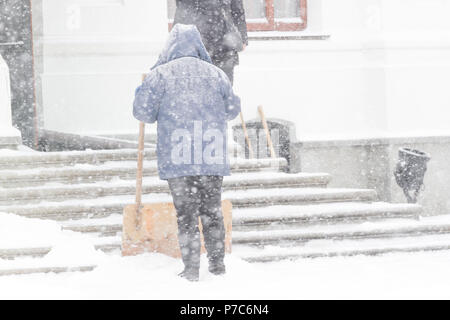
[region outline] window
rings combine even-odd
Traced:
[[[244,3],[249,31],[296,31],[305,30],[307,23],[307,0],[244,0]],[[169,19],[173,20],[176,8],[175,0],[168,0],[168,9]]]
[[[296,31],[305,29],[307,21],[307,0],[244,0],[249,31]]]

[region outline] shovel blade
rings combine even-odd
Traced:
[[[124,208],[123,217],[122,252],[122,256],[128,256],[141,254],[147,252],[161,253],[176,258],[180,258],[181,254],[178,242],[178,231],[176,211],[173,203],[155,203],[144,205],[138,213],[136,205],[130,205]],[[231,253],[232,241],[232,205],[230,201],[224,200],[222,206],[226,233],[225,242],[225,248],[227,253]],[[199,229],[201,233],[202,249],[202,253],[206,252],[204,244],[201,222],[199,220]]]

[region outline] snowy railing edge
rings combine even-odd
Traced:
[[[288,33],[284,32],[278,35],[277,34],[263,35],[256,35],[256,32],[249,34],[249,41],[263,41],[278,40],[276,41],[285,40],[329,40],[331,37],[331,35],[289,35]]]

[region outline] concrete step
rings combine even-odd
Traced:
[[[262,263],[286,260],[290,260],[320,258],[349,257],[361,255],[372,256],[387,254],[450,250],[450,235],[446,234],[438,235],[409,236],[405,237],[394,237],[386,241],[386,239],[365,239],[334,241],[313,241],[303,246],[267,246],[262,249],[252,246],[238,245],[234,245],[232,254],[252,263]],[[39,273],[87,272],[92,271],[96,268],[95,264],[85,266],[70,267],[52,266],[41,266],[24,268],[18,267],[8,268],[0,267],[0,276],[23,275]],[[120,243],[110,244],[110,248],[115,247],[115,250],[120,250]]]
[[[275,206],[260,208],[244,208],[233,211],[233,229],[237,231],[240,230],[267,230],[278,229],[282,226],[292,228],[312,225],[323,224],[352,223],[374,221],[382,219],[395,218],[418,218],[422,211],[422,207],[418,205],[408,204],[394,204],[381,202],[363,203],[358,203],[350,202],[348,203],[331,203],[297,206],[293,205],[289,206]]]
[[[139,134],[103,134],[99,137],[104,137],[112,139],[117,139],[127,141],[137,142],[139,138]],[[144,140],[146,143],[155,144],[157,143],[157,134],[155,133],[146,133],[145,136]]]
[[[358,189],[307,188],[292,188],[274,189],[271,188],[267,189],[252,189],[235,191],[231,190],[224,192],[223,199],[228,199],[232,201],[234,208],[263,207],[278,205],[301,205],[317,203],[348,202],[370,202],[376,200],[376,192],[372,190]],[[93,199],[88,199],[74,200],[59,202],[44,202],[40,204],[26,204],[10,206],[0,206],[0,212],[12,213],[31,218],[51,219],[60,221],[64,220],[107,217],[113,214],[121,214],[126,205],[134,203],[134,195],[120,196],[100,197]],[[167,202],[171,202],[173,198],[168,194],[145,194],[143,197],[143,203]]]
[[[81,151],[59,152],[35,152],[15,154],[3,156],[0,159],[0,170],[12,169],[13,170],[31,168],[47,167],[70,166],[78,164],[99,164],[110,161],[137,161],[137,152],[133,149],[122,149],[120,150],[93,150]],[[156,159],[156,150],[152,149],[147,149],[145,153],[145,160],[152,160]]]
[[[124,195],[131,195],[135,194],[136,190],[135,180],[120,180],[115,182],[104,183],[46,186],[26,188],[14,188],[4,189],[0,196],[0,205],[11,205],[23,203],[38,203],[44,201],[63,201],[71,199],[90,199],[107,196]],[[244,173],[225,178],[223,186],[224,190],[232,190],[258,188],[276,188],[311,187],[325,187],[330,180],[330,176],[326,174],[310,174],[306,173],[294,174],[289,174],[278,172],[263,172],[259,173]],[[169,193],[168,185],[166,181],[162,181],[156,177],[149,177],[144,179],[143,184],[143,193],[149,194],[154,193]]]
[[[275,189],[258,189],[246,191],[246,190],[225,193],[223,197],[232,201],[234,208],[247,208],[251,207],[255,208],[279,205],[301,205],[323,203],[356,202],[371,202],[376,201],[377,195],[374,190],[364,189],[314,188],[285,188],[283,189],[277,188]]]
[[[13,276],[35,274],[57,273],[78,272],[88,272],[93,271],[96,267],[94,264],[89,266],[79,266],[71,267],[65,266],[61,267],[55,266],[35,267],[29,268],[18,268],[6,269],[0,268],[0,276]]]
[[[89,260],[76,262],[77,261],[68,262],[61,258],[56,260],[55,257],[46,256],[52,251],[52,246],[44,247],[18,248],[6,248],[0,249],[0,276],[23,275],[41,273],[54,273],[77,272],[87,272],[96,269],[96,262],[92,261],[92,258],[86,258]],[[96,250],[100,250],[109,253],[120,254],[121,242],[120,238],[116,237],[105,237],[103,238],[89,237],[84,238],[90,241]],[[84,260],[85,256],[80,256],[80,260]]]
[[[264,245],[290,243],[303,243],[315,240],[333,240],[386,238],[429,235],[434,234],[450,234],[450,219],[443,223],[424,223],[420,221],[409,219],[402,219],[394,220],[390,219],[381,221],[373,222],[346,224],[340,224],[324,226],[313,226],[293,229],[287,229],[256,231],[239,231],[233,232],[233,244],[240,245],[252,244],[262,246]]]
[[[233,253],[250,262],[266,262],[287,259],[310,258],[362,255],[375,255],[389,253],[440,250],[450,250],[450,219],[446,216],[432,218],[426,218],[422,220],[401,219],[362,224],[344,225],[335,225],[331,227],[318,227],[314,228],[308,227],[296,230],[280,230],[268,232],[244,232],[233,230]],[[106,238],[102,243],[106,246],[109,242],[109,248],[119,254],[121,237],[119,225],[110,220],[110,224],[102,227],[116,228],[117,235]],[[80,223],[78,231],[100,231],[92,229],[84,229]],[[89,228],[93,226],[85,226]]]
[[[136,161],[112,161],[97,165],[91,164],[78,164],[71,166],[30,169],[14,170],[2,170],[0,178],[0,187],[5,188],[28,188],[34,186],[40,186],[48,184],[69,184],[92,183],[103,181],[110,181],[117,178],[124,179],[136,179]],[[153,176],[157,174],[157,170],[156,161],[144,161],[144,176]]]
[[[362,238],[388,238],[394,236],[407,236],[413,234],[419,235],[436,234],[443,234],[450,233],[450,222],[441,224],[439,223],[425,225],[417,220],[394,217],[389,219],[379,220],[363,223],[356,222],[338,223],[327,225],[303,225],[291,224],[288,222],[275,224],[273,228],[260,230],[258,226],[237,224],[233,221],[233,245],[262,245],[284,243],[302,243],[315,240],[336,240]],[[67,223],[63,224],[63,229],[77,232],[88,233],[94,233],[100,236],[108,236],[115,241],[114,236],[121,236],[122,230],[122,223],[120,215],[115,215],[106,219],[85,220],[77,223]]]
[[[80,183],[92,183],[106,181],[119,178],[126,180],[134,180],[136,176],[136,161],[110,161],[97,164],[75,164],[71,166],[27,169],[15,170],[4,170],[0,171],[0,188],[26,188],[34,186],[40,186],[51,183],[75,184]],[[266,170],[279,171],[285,168],[287,165],[286,159],[267,159],[251,160],[235,158],[230,160],[231,169],[234,173],[266,171]],[[158,173],[156,160],[144,161],[144,176],[156,176]]]
[[[14,260],[24,258],[43,258],[52,251],[52,247],[34,247],[32,248],[22,248],[0,249],[0,260]],[[104,235],[104,238],[92,239],[95,249],[108,253],[117,250],[121,250],[121,241],[120,236],[122,234],[118,233],[112,236],[110,235]],[[120,233],[122,230],[122,225],[120,225]],[[89,231],[85,231],[84,233],[91,232],[90,228]],[[69,230],[69,228],[62,228],[65,230]]]
[[[233,231],[233,254],[249,262],[268,262],[288,259],[338,257],[346,257],[360,255],[376,255],[403,252],[450,250],[450,216],[437,216],[419,220],[405,219],[388,220],[369,223],[345,224],[326,226],[304,227],[297,230],[272,230],[268,232],[249,232]],[[57,266],[45,267],[45,259],[29,260],[21,268],[22,260],[18,259],[8,268],[8,264],[3,263],[0,267],[0,275],[16,275],[36,273],[92,271],[96,265],[89,265],[82,267],[73,267]],[[121,241],[120,234],[108,237],[93,239],[96,249],[120,255]],[[34,256],[40,252],[49,251],[49,248],[33,248],[29,249],[9,250],[3,258],[8,260],[15,253],[17,258],[21,258],[27,255]],[[89,232],[104,231],[104,229],[96,229],[87,221],[77,223],[79,228],[85,227],[91,229],[77,230],[83,232]],[[120,215],[108,219],[103,225],[112,228],[118,228],[116,223]]]
[[[10,260],[22,257],[42,257],[46,255],[50,252],[52,248],[50,247],[43,247],[39,248],[30,248],[8,249],[0,249],[0,259]]]
[[[31,168],[32,169],[44,167],[53,167],[70,166],[78,164],[98,164],[111,161],[137,161],[137,151],[134,147],[129,149],[94,150],[74,151],[48,152],[38,152],[34,151],[26,152],[12,152],[1,157],[0,160],[0,170],[6,169],[10,169],[14,170]],[[144,157],[148,160],[156,160],[156,146],[146,147]],[[234,154],[239,152],[242,148],[233,142],[228,148],[230,155],[234,158]]]
[[[392,237],[388,240],[384,239],[364,239],[333,241],[312,241],[302,246],[267,246],[263,248],[257,248],[253,246],[239,246],[235,245],[232,250],[234,254],[249,262],[256,263],[262,263],[286,260],[342,257],[363,256],[376,256],[385,254],[402,253],[407,253],[450,250],[450,235],[446,234],[440,234],[436,235],[428,235]]]
[[[96,223],[96,221],[92,221],[92,224],[86,225],[71,225],[63,226],[62,230],[67,230],[76,232],[87,233],[92,233],[97,234],[101,237],[108,236],[120,236],[122,232],[122,223],[114,224],[106,224]]]
[[[257,214],[258,210],[253,208],[245,209],[237,209],[233,211],[233,231],[244,231],[292,229],[318,224],[354,223],[362,221],[373,221],[391,218],[395,219],[402,218],[418,218],[422,208],[418,205],[404,204],[374,203],[340,203],[338,204],[320,204],[300,206],[279,206],[260,208],[260,215]],[[116,214],[107,218],[99,219],[88,219],[63,223],[63,230],[67,230],[84,233],[92,233],[101,236],[109,236],[120,235],[122,231],[122,215]]]

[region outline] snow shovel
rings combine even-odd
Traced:
[[[136,199],[135,204],[124,207],[123,218],[122,249],[122,255],[127,256],[136,255],[148,252],[161,253],[176,258],[180,258],[181,254],[178,242],[178,232],[176,211],[174,207],[173,203],[158,203],[142,204],[142,186],[143,170],[144,148],[145,123],[141,122],[139,132],[138,157],[136,192]],[[230,201],[224,200],[222,206],[226,233],[225,242],[225,248],[227,253],[231,253],[232,212],[232,205]],[[199,229],[201,233],[202,249],[202,253],[206,252],[204,245],[201,222],[199,218]]]
[[[258,106],[258,112],[260,116],[262,122],[263,128],[264,128],[267,140],[267,144],[269,148],[271,157],[273,159],[277,158],[276,157],[276,155],[272,140],[266,119],[263,108],[262,106]]]
[[[243,115],[242,111],[240,114],[240,116],[241,122],[245,139],[247,143],[249,152],[249,157],[250,159],[254,158],[254,154],[250,138],[249,137],[245,121]]]

